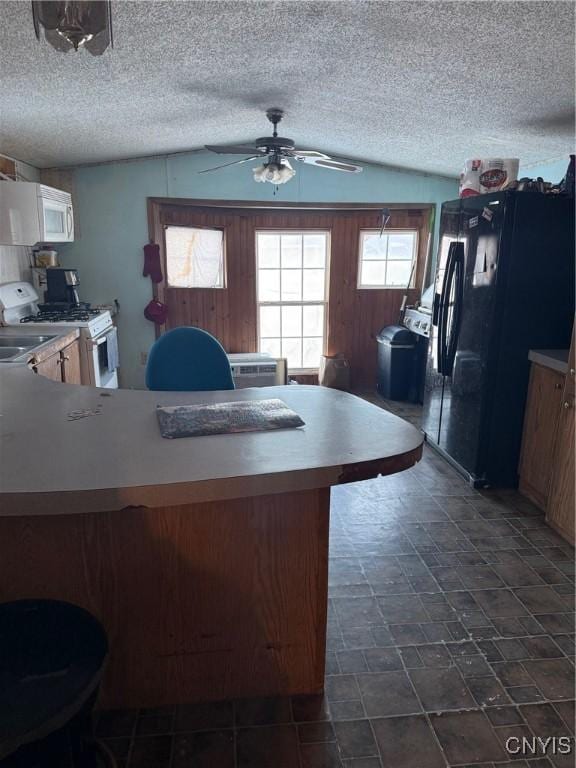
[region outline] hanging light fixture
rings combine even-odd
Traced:
[[[101,55],[109,45],[113,47],[111,12],[111,0],[82,0],[63,2],[48,0],[32,0],[32,11],[34,28],[37,39],[41,40],[40,27],[44,27],[44,37],[51,46],[60,52],[77,51],[81,48],[85,48],[93,55]]]
[[[269,182],[278,185],[286,183],[295,176],[295,171],[286,159],[275,158],[260,166],[253,169],[254,179],[257,182]]]

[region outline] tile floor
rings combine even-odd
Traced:
[[[469,768],[568,768],[574,766],[574,755],[552,754],[552,740],[546,753],[511,755],[506,750],[507,739],[514,749],[521,738],[569,736],[574,751],[574,551],[546,525],[540,512],[515,492],[475,492],[441,459],[427,449],[420,465],[401,474],[335,488],[332,495],[329,626],[325,696],[184,705],[171,710],[103,712],[96,728],[123,768],[442,768],[458,766]],[[417,423],[418,408],[400,405],[399,414]]]

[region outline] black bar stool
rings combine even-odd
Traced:
[[[114,765],[113,759],[102,750],[93,737],[92,712],[108,652],[107,637],[100,623],[87,610],[68,603],[50,600],[22,600],[0,605],[0,767],[8,768],[102,768]]]

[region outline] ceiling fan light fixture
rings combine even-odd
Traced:
[[[32,12],[34,28],[37,39],[41,39],[41,28],[43,28],[45,40],[59,52],[77,51],[81,48],[86,48],[93,56],[101,55],[108,46],[113,46],[110,0],[68,0],[64,2],[49,0],[32,0]]]
[[[294,177],[295,171],[287,160],[283,160],[279,162],[271,161],[253,169],[254,179],[257,182],[269,182],[276,185],[284,184]]]

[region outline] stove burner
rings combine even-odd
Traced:
[[[101,310],[81,308],[75,309],[42,310],[38,314],[26,316],[20,319],[20,323],[36,323],[81,322],[86,322],[97,315],[101,314]]]

